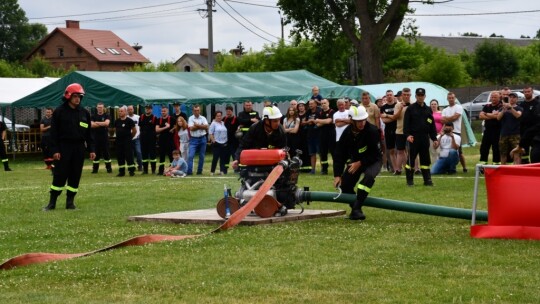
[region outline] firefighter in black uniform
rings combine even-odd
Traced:
[[[334,181],[334,186],[337,187],[341,186],[343,193],[354,194],[356,185],[356,200],[351,206],[352,209],[349,218],[352,220],[363,220],[366,218],[362,210],[363,204],[374,184],[382,163],[382,153],[380,147],[380,133],[377,127],[367,122],[368,114],[363,106],[351,106],[348,111],[351,118],[351,124],[345,128],[338,142],[336,142],[335,157],[333,161]],[[358,182],[362,173],[364,178]]]
[[[159,169],[157,175],[164,175],[165,160],[165,156],[168,156],[171,163],[173,159],[172,155],[172,151],[175,149],[173,133],[169,132],[175,123],[174,117],[168,115],[168,108],[164,105],[161,110],[162,115],[159,119],[155,127],[156,134],[159,134],[158,142],[159,148]]]
[[[116,142],[115,141],[119,170],[117,177],[125,176],[125,172],[127,167],[130,176],[135,176],[135,166],[133,156],[131,140],[136,135],[137,131],[136,126],[134,121],[127,116],[127,107],[125,106],[120,107],[118,112],[119,116],[115,122]]]
[[[1,120],[0,121],[0,140],[1,138],[0,147],[0,158],[3,164],[5,172],[6,171],[12,171],[9,166],[8,163],[8,159],[5,148],[4,143],[7,137],[7,128],[5,123]]]
[[[105,112],[105,108],[103,102],[99,102],[96,107],[96,113],[92,117],[92,122],[91,126],[94,139],[96,147],[96,157],[93,162],[93,168],[91,173],[98,173],[100,161],[103,157],[107,173],[112,173],[111,160],[109,149],[109,133],[108,133],[110,122],[110,116]]]
[[[80,106],[81,100],[85,93],[81,85],[76,82],[67,86],[63,97],[64,103],[57,108],[53,113],[51,128],[51,149],[55,163],[55,169],[53,172],[53,180],[50,190],[50,197],[49,204],[42,209],[45,211],[55,209],[57,199],[65,186],[66,190],[66,209],[76,209],[74,202],[74,198],[77,193],[83,167],[85,150],[89,152],[90,160],[95,160],[95,150],[93,137],[91,133],[91,118],[90,114],[87,110]]]
[[[237,117],[239,125],[240,130],[243,132],[243,136],[245,136],[249,130],[250,127],[255,123],[261,120],[260,116],[259,116],[258,112],[254,111],[253,109],[253,105],[251,101],[245,101],[244,104],[244,111],[238,113]]]
[[[333,118],[334,110],[329,107],[329,101],[326,99],[322,99],[321,104],[321,111],[318,119],[316,119],[316,124],[320,131],[320,142],[319,140],[320,146],[319,150],[321,165],[321,174],[326,175],[328,174],[328,169],[329,165],[328,160],[328,153],[334,158],[335,142],[336,135],[335,132],[335,126],[333,122]]]
[[[409,151],[406,165],[405,166],[406,172],[407,186],[414,186],[414,161],[419,154],[420,162],[420,167],[425,186],[434,186],[431,179],[430,166],[431,162],[429,150],[430,138],[433,142],[433,146],[436,150],[439,144],[438,140],[433,115],[429,105],[425,105],[425,89],[421,88],[417,88],[415,93],[416,97],[416,102],[410,105],[405,113],[404,119],[403,132],[409,147]]]
[[[263,148],[272,149],[283,148],[287,146],[286,134],[284,129],[280,122],[282,115],[280,111],[275,105],[271,107],[265,107],[263,110],[263,120],[256,123],[251,126],[245,136],[241,139],[232,164],[233,169],[237,169],[241,151],[245,149],[259,149]]]
[[[141,151],[143,166],[143,170],[142,174],[148,174],[148,166],[150,162],[152,175],[156,173],[156,161],[157,163],[156,154],[156,124],[158,120],[152,113],[152,105],[145,105],[145,113],[140,116],[139,123],[140,131]]]

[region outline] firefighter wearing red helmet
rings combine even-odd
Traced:
[[[51,150],[55,164],[52,184],[50,188],[50,199],[48,205],[43,208],[44,211],[55,210],[57,198],[65,187],[66,191],[66,209],[76,209],[74,202],[74,198],[77,193],[84,162],[85,151],[90,152],[90,159],[94,161],[95,155],[95,150],[93,138],[90,131],[91,121],[90,113],[80,105],[82,99],[85,93],[83,88],[79,83],[74,83],[67,86],[63,95],[63,103],[53,113],[51,125]]]

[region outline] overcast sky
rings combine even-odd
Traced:
[[[65,20],[79,20],[82,29],[111,30],[129,44],[137,43],[143,46],[141,53],[155,63],[166,60],[175,61],[185,53],[198,53],[199,49],[208,47],[208,20],[201,17],[204,13],[196,10],[206,8],[205,0],[156,0],[152,1],[142,0],[84,0],[52,0],[48,1],[18,0],[20,7],[24,10],[29,21],[45,24],[50,32],[57,27],[65,27]],[[518,38],[522,35],[534,37],[540,28],[540,1],[524,0],[455,0],[451,2],[434,5],[411,4],[416,11],[414,18],[422,36],[457,36],[461,33],[473,32],[487,37],[493,33],[509,38]],[[217,0],[214,8],[213,19],[214,51],[229,50],[236,47],[240,41],[247,50],[261,50],[264,44],[278,41],[281,35],[280,16],[276,7],[277,0]],[[285,27],[285,39],[287,39],[290,28]]]

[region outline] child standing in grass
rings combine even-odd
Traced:
[[[184,177],[186,176],[186,173],[188,166],[185,160],[179,156],[181,155],[180,154],[179,150],[174,150],[172,154],[173,156],[173,161],[170,166],[166,171],[164,175],[166,176],[170,176],[171,178]]]

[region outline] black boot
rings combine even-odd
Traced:
[[[76,192],[67,191],[66,194],[66,209],[72,209],[70,210],[76,209],[76,207],[74,203],[74,198],[76,194]]]
[[[143,175],[148,174],[148,162],[144,162],[143,165],[143,171],[142,173]]]
[[[54,190],[50,190],[50,199],[48,205],[42,208],[43,211],[47,211],[54,210],[56,206],[56,202],[58,197],[61,193],[61,191]]]
[[[163,175],[164,173],[164,165],[160,165],[159,168],[157,175]]]
[[[135,174],[135,167],[130,167],[128,168],[129,176],[134,176]]]
[[[90,173],[94,174],[98,173],[99,167],[99,162],[94,162],[93,165],[92,172]]]
[[[328,166],[330,165],[326,164],[322,164],[321,173],[323,175],[327,175],[328,173]]]
[[[121,168],[119,168],[119,173],[115,176],[119,177],[121,177],[125,176],[125,168],[123,167]]]
[[[105,160],[105,164],[107,173],[112,173],[112,169],[111,162],[110,160],[106,161]]]
[[[2,161],[4,165],[4,170],[7,171],[13,171],[9,168],[8,161],[7,159]]]
[[[424,186],[433,186],[433,183],[431,177],[430,170],[428,169],[421,169],[422,174],[424,181]]]
[[[353,205],[352,208],[349,218],[349,219],[354,220],[365,220],[366,217],[362,211],[362,206],[368,194],[366,191],[362,190],[358,190],[356,200]]]
[[[410,186],[414,186],[414,173],[413,169],[406,168],[405,171],[406,171],[406,175],[407,185]]]
[[[151,162],[151,173],[154,174],[155,174],[156,168],[156,162]]]

